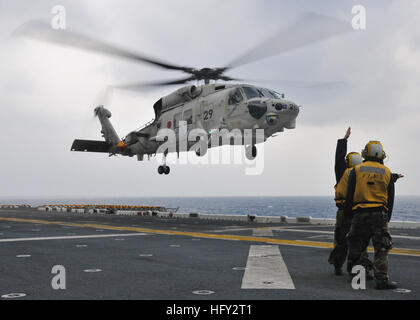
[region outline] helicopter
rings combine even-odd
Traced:
[[[248,159],[257,157],[257,143],[263,142],[285,129],[294,129],[301,105],[285,99],[283,94],[271,89],[249,84],[231,84],[227,82],[240,80],[225,75],[225,72],[234,68],[335,36],[350,30],[349,23],[317,13],[307,13],[301,19],[281,30],[276,35],[234,60],[225,67],[199,69],[172,64],[77,33],[65,30],[55,30],[48,24],[37,21],[26,23],[16,31],[15,35],[29,37],[34,39],[77,48],[148,64],[169,70],[180,71],[189,75],[185,78],[151,83],[132,84],[114,87],[118,89],[134,90],[151,87],[187,84],[192,81],[197,81],[197,85],[186,85],[159,99],[153,105],[155,118],[141,127],[120,138],[110,121],[112,113],[102,105],[95,106],[94,113],[100,121],[103,140],[91,140],[75,139],[71,147],[71,151],[107,153],[111,155],[136,156],[139,161],[143,161],[145,154],[149,157],[160,152],[164,154],[164,164],[158,167],[158,174],[170,174],[170,168],[166,163],[166,157],[169,152],[178,152],[191,151],[196,141],[187,141],[187,150],[181,150],[177,141],[175,149],[159,147],[167,141],[160,136],[161,129],[173,130],[178,138],[183,125],[187,130],[200,129],[207,133],[207,139],[216,130],[238,131],[242,133],[248,129],[253,133],[262,129],[264,133],[263,141],[241,139],[241,144],[245,146],[245,152]],[[203,147],[194,150],[198,156],[203,156],[207,150]],[[233,144],[232,139],[228,139],[226,144]],[[212,144],[208,143],[206,147],[211,148]]]
[[[292,102],[284,99],[277,93],[269,89],[246,85],[207,84],[197,87],[193,85],[183,87],[172,93],[160,99],[154,104],[155,118],[139,130],[130,132],[125,138],[120,139],[109,120],[111,112],[102,106],[95,107],[95,112],[101,123],[103,136],[106,141],[83,140],[75,139],[70,150],[75,151],[102,152],[130,156],[137,155],[138,160],[143,160],[144,155],[156,154],[163,140],[159,141],[158,137],[160,128],[174,129],[178,137],[182,121],[186,122],[187,130],[194,128],[200,128],[212,135],[214,129],[224,129],[230,131],[234,129],[242,131],[246,129],[264,129],[264,140],[276,133],[288,129],[295,129],[295,120],[299,112],[299,106]],[[246,151],[248,159],[256,158],[257,153],[255,138]],[[158,167],[158,174],[169,174],[170,167],[165,164]],[[196,141],[190,140],[187,146],[189,152]],[[205,151],[200,149],[196,151],[197,156],[203,156]],[[178,142],[176,152],[185,151],[180,148]],[[233,144],[235,140],[229,140],[228,144]],[[209,142],[208,149],[213,146]],[[164,150],[166,156],[168,148]]]

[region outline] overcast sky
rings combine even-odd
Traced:
[[[389,157],[386,163],[392,171],[405,174],[405,178],[397,182],[397,195],[418,195],[420,123],[420,2],[416,1],[203,1],[85,1],[44,1],[0,0],[0,196],[42,197],[139,196],[222,196],[333,195],[334,177],[334,154],[337,139],[343,136],[348,126],[352,127],[348,151],[360,151],[369,139],[381,140]],[[170,176],[158,175],[156,160],[138,162],[136,158],[69,152],[73,139],[100,139],[100,124],[92,115],[100,91],[107,85],[155,80],[175,79],[185,76],[175,71],[165,71],[154,67],[34,41],[11,40],[9,36],[18,27],[29,20],[52,20],[51,8],[60,4],[66,8],[67,28],[117,44],[175,64],[196,67],[217,67],[225,65],[307,11],[322,13],[351,22],[353,5],[362,4],[366,9],[366,30],[356,31],[232,70],[227,74],[285,93],[286,98],[303,106],[297,120],[297,129],[285,131],[264,143],[264,172],[260,176],[245,175],[245,165],[172,165]],[[114,113],[111,119],[120,137],[153,118],[152,103],[178,87],[171,87],[144,93],[115,92],[108,108]],[[314,88],[296,88],[284,86],[281,80],[328,81],[346,81],[346,86]]]

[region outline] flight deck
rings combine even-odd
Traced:
[[[348,299],[352,300],[381,299],[420,299],[420,229],[390,229],[395,243],[389,257],[389,270],[391,279],[398,282],[399,290],[376,290],[374,281],[366,281],[366,289],[353,289],[348,275],[337,276],[333,274],[333,267],[327,263],[333,240],[333,226],[304,223],[261,223],[254,221],[205,220],[196,218],[181,219],[173,217],[116,215],[112,214],[41,211],[34,208],[2,208],[0,212],[0,253],[2,260],[0,267],[0,299],[125,299],[156,300],[218,300]],[[52,272],[55,265],[65,270],[65,289],[56,289],[52,284],[57,273]]]

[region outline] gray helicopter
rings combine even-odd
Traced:
[[[284,99],[277,93],[269,89],[246,85],[207,84],[197,87],[193,85],[184,87],[158,100],[154,105],[156,118],[139,130],[131,132],[124,138],[120,139],[109,120],[111,112],[102,106],[95,107],[95,113],[101,122],[104,141],[84,140],[74,140],[71,151],[100,152],[130,156],[137,155],[138,160],[143,160],[144,155],[156,154],[164,140],[158,138],[160,128],[173,129],[178,137],[181,120],[185,122],[188,130],[195,128],[201,128],[210,135],[214,129],[237,130],[242,132],[246,129],[264,129],[264,141],[271,136],[286,129],[295,129],[296,118],[299,112],[299,106],[292,102]],[[253,139],[247,150],[247,157],[251,159],[257,155],[256,140]],[[159,174],[169,174],[169,167],[165,164],[158,167]],[[199,157],[204,154],[203,150],[195,150]],[[190,149],[196,141],[190,141],[187,145]],[[177,143],[176,152],[192,150],[182,150]],[[228,143],[232,144],[236,141],[232,138]],[[164,153],[168,154],[168,149],[164,149]],[[209,142],[208,149],[213,146]],[[240,143],[246,143],[243,138]]]
[[[284,95],[270,89],[248,84],[230,84],[217,82],[239,80],[225,75],[225,71],[262,59],[332,37],[351,30],[350,24],[330,17],[309,12],[300,19],[261,44],[238,58],[225,67],[196,69],[167,63],[76,33],[65,30],[54,30],[47,24],[40,22],[29,22],[18,29],[14,34],[104,54],[137,62],[147,63],[164,69],[180,71],[188,74],[188,77],[178,80],[115,86],[119,89],[136,90],[149,87],[186,84],[192,81],[197,81],[197,85],[187,85],[161,98],[153,105],[155,118],[144,126],[120,138],[110,122],[111,112],[102,105],[97,106],[94,111],[102,126],[101,132],[105,141],[75,139],[71,147],[72,151],[107,153],[111,155],[136,156],[140,162],[147,156],[163,153],[165,159],[169,152],[191,151],[196,141],[188,141],[186,150],[181,149],[178,143],[174,149],[160,149],[165,140],[160,138],[160,130],[165,129],[173,130],[178,137],[180,133],[181,125],[186,125],[188,131],[201,128],[210,137],[214,130],[238,131],[242,133],[247,130],[254,132],[260,128],[264,131],[263,141],[241,139],[241,144],[245,146],[247,158],[251,159],[257,156],[256,144],[264,141],[285,129],[294,129],[300,106],[293,102],[284,99]],[[169,174],[170,169],[165,160],[158,168],[158,174]],[[207,148],[200,147],[193,150],[199,156],[205,154]],[[228,140],[227,144],[234,144],[233,140]],[[205,146],[210,148],[214,146],[209,143]]]

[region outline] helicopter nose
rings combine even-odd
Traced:
[[[285,111],[289,113],[298,113],[299,111],[299,105],[298,107],[295,103],[282,101],[281,102],[273,103],[273,106],[276,111]]]
[[[295,104],[290,104],[288,108],[288,110],[292,113],[297,113],[295,114],[299,113],[299,106],[298,106]]]
[[[287,108],[287,104],[285,104],[278,102],[280,103],[273,104],[274,108],[278,111],[280,111]]]

